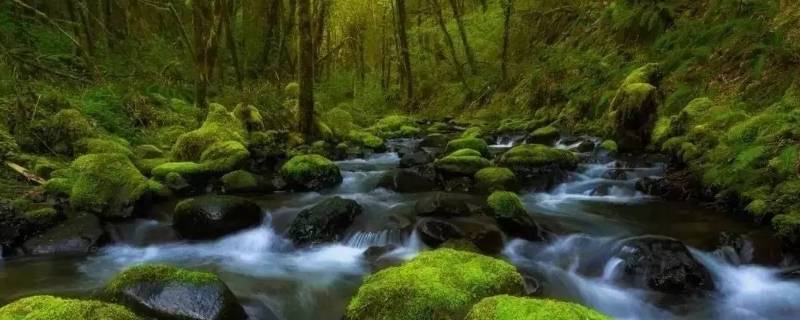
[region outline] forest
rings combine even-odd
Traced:
[[[405,320],[796,319],[800,313],[800,2],[793,0],[0,0],[0,320]]]

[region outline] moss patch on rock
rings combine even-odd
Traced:
[[[227,111],[224,106],[216,104],[211,104],[205,121],[199,129],[185,133],[178,138],[172,149],[172,156],[175,161],[199,161],[202,155],[207,148],[218,142],[229,141],[244,142],[247,132],[245,124],[232,113]]]
[[[526,213],[523,203],[516,193],[505,191],[496,191],[487,198],[487,202],[496,217],[509,218],[527,214]]]
[[[175,282],[196,284],[218,283],[222,281],[215,275],[211,273],[189,270],[166,265],[160,265],[142,265],[131,267],[120,273],[110,280],[105,286],[104,293],[110,296],[116,295],[127,286],[143,282]]]
[[[33,296],[18,300],[0,308],[0,319],[9,320],[61,320],[65,319],[84,320],[139,320],[143,319],[122,306],[98,301],[88,300],[64,299],[51,296]]]
[[[515,191],[518,187],[518,182],[514,173],[510,169],[501,167],[490,167],[488,168],[484,168],[475,173],[475,184],[478,189],[488,192],[501,191]]]
[[[480,153],[472,149],[462,149],[453,152],[449,155],[441,159],[437,159],[434,163],[436,170],[444,173],[457,175],[472,176],[478,171],[491,165],[490,161],[482,157]]]
[[[354,144],[359,146],[368,148],[374,150],[380,150],[384,148],[384,140],[379,137],[369,133],[369,132],[355,130],[349,132],[348,136],[348,140]]]
[[[445,152],[447,153],[451,153],[458,150],[465,149],[471,149],[480,152],[484,156],[489,156],[489,151],[488,146],[485,140],[477,138],[463,138],[459,139],[452,140],[447,144]]]
[[[529,141],[533,143],[544,144],[551,144],[558,140],[560,136],[560,132],[556,127],[552,126],[544,126],[546,127],[539,128],[530,133],[529,137]]]
[[[516,297],[508,295],[501,295],[487,298],[485,298],[473,306],[465,320],[576,320],[610,320],[611,318],[589,308],[574,303],[547,299],[540,299]]]
[[[526,144],[514,147],[501,156],[499,163],[510,168],[517,167],[539,167],[555,165],[561,168],[573,168],[577,163],[577,158],[572,152],[553,148],[544,145],[534,144]]]
[[[334,162],[322,156],[314,154],[304,155],[295,156],[284,164],[280,170],[280,175],[292,188],[304,190],[317,190],[333,186],[341,182],[342,178],[340,171]]]
[[[347,307],[346,318],[352,320],[380,319],[389,320],[448,319],[461,319],[473,304],[483,298],[501,294],[523,294],[523,279],[513,266],[503,261],[478,254],[448,249],[424,252],[403,265],[382,270],[368,277]]]
[[[258,177],[251,173],[243,170],[239,170],[228,173],[222,176],[221,181],[222,181],[225,192],[245,192],[252,191],[258,188],[259,184]]]
[[[421,130],[414,130],[409,128],[416,128],[416,123],[413,117],[399,115],[393,115],[382,118],[377,123],[368,129],[376,135],[386,139],[408,137],[419,134]]]

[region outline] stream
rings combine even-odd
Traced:
[[[567,181],[546,192],[520,192],[521,199],[535,219],[556,222],[570,232],[552,241],[536,243],[515,239],[507,240],[502,256],[526,274],[539,280],[543,296],[579,302],[619,319],[796,319],[800,311],[800,282],[778,277],[783,264],[777,244],[768,230],[726,214],[692,204],[665,201],[639,193],[634,188],[636,178],[663,175],[664,165],[656,160],[638,159],[606,159],[581,164]],[[362,255],[369,246],[397,245],[397,249],[386,254],[395,259],[411,259],[425,247],[415,234],[384,229],[389,215],[413,212],[415,202],[428,193],[401,194],[376,187],[381,176],[400,162],[397,153],[389,152],[364,158],[338,162],[345,180],[337,188],[318,193],[281,193],[253,196],[264,209],[264,222],[258,227],[209,242],[178,241],[170,227],[169,215],[174,202],[156,205],[147,218],[110,227],[114,243],[88,257],[36,258],[26,257],[0,260],[0,305],[25,296],[37,294],[54,294],[79,297],[93,294],[113,275],[129,266],[149,262],[159,262],[217,272],[239,298],[253,319],[339,320],[348,301],[371,268]],[[600,249],[623,237],[649,234],[674,237],[689,246],[691,254],[709,270],[717,288],[705,297],[668,298],[648,290],[626,287],[618,281],[621,260],[614,257],[596,258]],[[357,201],[365,209],[343,242],[304,249],[295,248],[283,235],[298,212],[329,196],[339,196]],[[745,244],[740,250],[719,246],[720,232],[744,236]],[[615,168],[615,160],[627,163],[625,181],[602,178],[606,172]],[[519,141],[508,138],[493,145],[494,149],[508,148]],[[415,141],[402,141],[395,144],[404,145]]]

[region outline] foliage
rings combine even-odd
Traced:
[[[501,295],[487,298],[474,305],[465,319],[466,320],[541,320],[545,319],[560,320],[605,320],[610,318],[586,307],[574,303],[545,299],[540,299],[516,297],[505,295]]]
[[[0,318],[12,320],[47,320],[70,319],[101,320],[137,320],[142,319],[124,307],[113,304],[90,300],[84,300],[66,299],[49,296],[33,296],[18,300],[0,308]]]

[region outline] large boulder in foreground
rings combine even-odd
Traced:
[[[0,319],[9,320],[54,320],[58,319],[81,320],[141,320],[143,319],[124,307],[119,305],[97,301],[89,300],[66,299],[50,296],[43,295],[41,296],[33,296],[21,299],[4,306],[0,310]]]
[[[113,302],[124,305],[142,314],[159,319],[172,320],[234,320],[247,319],[247,315],[237,299],[224,282],[215,275],[210,273],[189,270],[163,265],[143,265],[131,268],[115,276],[106,286],[104,290],[104,295]]]
[[[342,182],[343,178],[339,169],[332,161],[322,156],[314,154],[296,156],[292,158],[281,167],[280,174],[290,188],[304,191],[309,190],[314,191],[332,187]]]
[[[708,270],[693,257],[686,246],[676,239],[660,236],[640,236],[621,240],[617,245],[615,255],[623,260],[625,277],[635,285],[644,286],[657,291],[672,294],[679,294],[700,293],[714,289],[714,284],[711,275]]]
[[[355,200],[344,199],[340,197],[333,197],[324,200],[312,207],[304,210],[300,212],[291,225],[288,231],[289,238],[293,240],[295,244],[302,245],[309,245],[339,241],[344,237],[346,231],[354,221],[356,217],[362,213],[362,208]]]
[[[24,252],[29,255],[56,255],[61,254],[65,255],[88,254],[97,250],[107,239],[106,233],[102,227],[99,219],[94,215],[86,213],[81,213],[76,216],[68,218],[66,221],[54,227],[39,235],[29,239],[23,243],[22,247]]]
[[[367,277],[364,283],[350,302],[346,311],[346,319],[353,320],[381,319],[386,320],[429,319],[463,319],[473,304],[484,298],[501,294],[522,295],[524,291],[522,276],[517,272],[515,267],[504,261],[474,253],[458,251],[450,249],[439,249],[425,252],[401,266],[388,268]]]
[[[213,239],[260,224],[262,220],[262,212],[259,205],[247,199],[233,196],[205,196],[184,200],[176,205],[173,220],[173,228],[185,239]]]
[[[540,299],[516,297],[508,295],[499,295],[493,297],[485,298],[473,306],[465,320],[509,320],[513,319],[582,320],[610,320],[611,318],[591,309],[575,303],[546,299]]]

